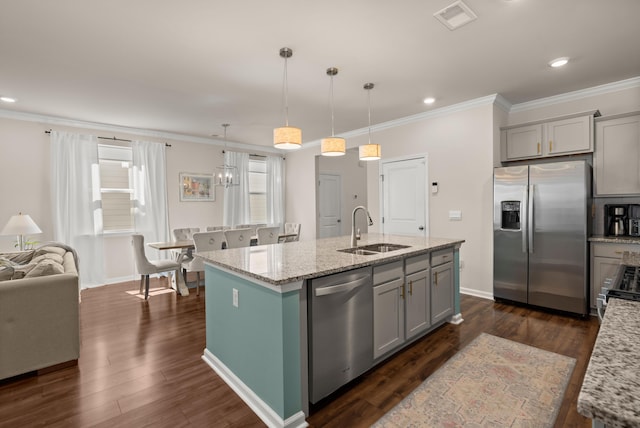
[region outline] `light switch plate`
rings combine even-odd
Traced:
[[[239,294],[237,289],[233,288],[233,306],[237,308],[239,305],[239,301],[238,303],[239,298]]]
[[[461,220],[461,211],[459,210],[450,210],[449,213],[449,219],[452,220],[458,221]]]

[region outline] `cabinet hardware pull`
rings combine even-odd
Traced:
[[[622,254],[625,252],[621,251],[615,251],[615,254]]]
[[[541,144],[539,141],[537,144],[537,154],[540,154],[541,148]]]
[[[413,282],[411,279],[410,282],[409,294],[412,295],[412,286]]]
[[[404,284],[400,286],[401,290],[401,297],[404,301],[405,297],[405,286]]]
[[[437,287],[438,283],[438,273],[436,270],[435,275],[435,284]]]
[[[549,142],[549,152],[552,152],[553,144],[551,139]]]

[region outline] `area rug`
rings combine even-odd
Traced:
[[[408,396],[372,426],[377,427],[548,427],[553,426],[575,363],[575,359],[483,333],[435,372]]]

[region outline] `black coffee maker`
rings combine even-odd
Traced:
[[[605,230],[607,236],[622,236],[627,235],[627,230],[626,226],[627,222],[627,205],[605,205]]]

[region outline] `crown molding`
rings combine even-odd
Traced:
[[[118,133],[162,139],[213,145],[229,148],[282,154],[282,152],[272,147],[255,145],[228,141],[212,138],[208,138],[175,133],[143,129],[85,121],[68,119],[52,116],[31,113],[0,109],[0,118],[12,119],[46,124],[50,126],[61,126],[101,131]]]
[[[504,108],[511,105],[505,98],[498,94],[494,94],[487,96],[478,98],[452,105],[396,119],[370,126],[371,132],[376,132],[387,129],[405,125],[411,123],[433,118],[449,115],[458,112],[495,103]],[[338,134],[336,136],[346,139],[362,135],[368,134],[369,126],[358,129]],[[304,144],[304,148],[320,146],[321,140],[315,140]]]
[[[513,105],[509,111],[511,113],[521,112],[554,105],[567,102],[610,93],[640,87],[640,76],[632,78],[575,91],[539,99]]]

